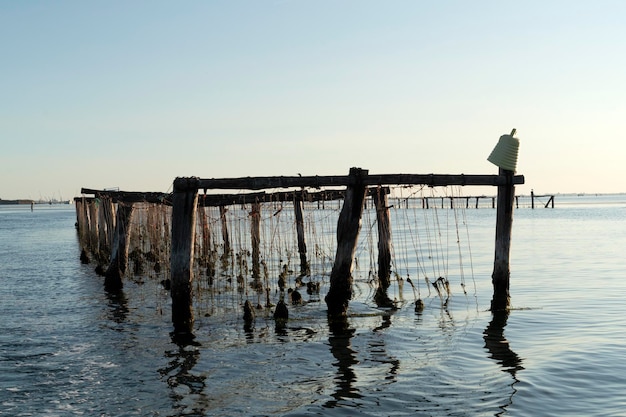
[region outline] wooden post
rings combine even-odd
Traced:
[[[330,278],[330,286],[329,291],[325,298],[327,304],[329,316],[346,316],[349,301],[352,296],[352,268],[361,221],[361,217],[365,198],[366,188],[364,181],[369,171],[351,167],[350,172],[351,183],[347,187],[343,206],[339,216],[337,230],[337,246],[335,259]]]
[[[378,275],[379,285],[375,297],[375,301],[378,306],[391,306],[392,302],[387,295],[387,291],[390,285],[391,267],[391,231],[390,216],[387,195],[379,186],[373,197],[377,214],[378,236]]]
[[[252,203],[252,208],[250,213],[251,219],[251,234],[252,256],[252,276],[254,280],[260,280],[260,214],[261,206],[259,202]]]
[[[208,266],[210,259],[210,246],[211,238],[210,231],[207,219],[206,206],[202,205],[199,212],[200,220],[200,225],[202,229],[202,237],[201,258],[204,265],[202,266]]]
[[[110,292],[118,292],[123,288],[122,277],[126,271],[128,263],[128,247],[130,236],[130,223],[134,208],[132,203],[126,203],[118,202],[116,218],[116,225],[113,239],[111,259],[108,267],[105,273],[105,289]]]
[[[305,276],[310,274],[310,268],[307,259],[307,249],[305,239],[303,212],[303,197],[302,192],[295,193],[294,205],[296,225],[298,249],[300,260],[300,275]]]
[[[111,244],[113,237],[114,223],[112,217],[113,210],[112,207],[113,203],[109,197],[101,197],[98,209],[98,214],[99,218],[98,222],[99,228],[99,239],[98,262],[101,266],[105,262],[110,260],[111,254]]]
[[[534,203],[534,190],[531,190],[531,209],[534,209],[535,208]]]
[[[220,215],[221,227],[222,237],[224,245],[224,250],[223,254],[226,256],[230,253],[230,245],[228,228],[226,216],[227,208],[222,205],[219,207]]]
[[[89,241],[89,224],[87,210],[88,212],[88,204],[86,199],[84,197],[76,201],[76,206],[78,229],[79,239],[81,246],[82,250],[88,251],[89,247],[88,243]]]
[[[91,253],[96,256],[97,259],[99,259],[99,247],[98,249],[99,240],[98,213],[98,198],[91,200],[88,206],[89,208],[89,248]]]
[[[171,266],[171,282],[172,316],[175,337],[185,339],[193,338],[192,330],[194,317],[192,307],[193,251],[195,240],[195,229],[198,192],[197,184],[198,178],[176,178],[173,187],[171,256],[170,260]]]
[[[111,245],[114,239],[116,224],[116,213],[115,206],[111,198],[107,198],[105,204],[103,204],[105,218],[107,229],[107,240],[109,244],[111,251],[112,249]]]
[[[508,310],[510,299],[509,293],[510,265],[509,259],[513,217],[513,205],[515,192],[515,188],[513,182],[513,172],[500,168],[500,175],[506,176],[507,180],[507,184],[498,186],[498,195],[496,227],[495,252],[494,268],[492,276],[492,281],[494,289],[494,293],[491,305],[491,310],[495,311]]]

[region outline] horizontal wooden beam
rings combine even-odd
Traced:
[[[179,190],[191,186],[196,186],[200,189],[245,189],[256,190],[274,188],[286,188],[299,187],[318,188],[330,186],[350,186],[353,180],[350,176],[276,176],[274,177],[250,177],[215,179],[199,179],[193,182],[183,181],[187,178],[177,178],[177,180],[184,180],[179,182]],[[370,174],[363,179],[366,186],[383,185],[425,185],[433,187],[438,186],[494,186],[505,185],[508,177],[497,175],[470,175],[460,174],[456,175],[446,174],[390,174],[374,175]],[[524,184],[524,176],[517,175],[513,177],[513,184]]]
[[[267,193],[263,192],[259,193],[239,194],[200,194],[198,198],[198,204],[201,206],[224,206],[236,204],[242,204],[278,202],[288,202],[300,199],[307,202],[342,200],[345,196],[345,189],[329,189],[318,192],[309,192],[305,190],[301,190],[282,192]],[[368,195],[374,195],[377,191],[377,187],[372,187],[368,189]],[[387,187],[382,187],[382,193],[386,194],[390,194],[390,189]]]
[[[172,195],[167,193],[153,192],[141,192],[119,191],[98,190],[86,188],[81,188],[81,194],[92,195],[99,198],[106,197],[111,198],[113,202],[123,202],[127,203],[144,202],[164,204],[171,205]]]
[[[333,186],[346,186],[350,183],[349,176],[275,176],[271,177],[249,177],[233,178],[211,179],[198,179],[198,189],[246,189],[255,190],[277,188],[299,188],[304,187],[313,188],[317,188]]]
[[[293,201],[299,197],[308,202],[339,200],[344,198],[345,194],[345,189],[328,189],[320,192],[309,192],[305,190],[297,190],[293,191],[269,193],[263,192],[252,193],[224,194],[200,194],[198,197],[198,205],[207,207],[224,206],[238,204],[249,204],[257,202],[280,202]],[[98,198],[110,198],[114,202],[136,203],[141,202],[155,203],[171,205],[172,201],[172,194],[159,193],[153,192],[134,192],[122,191],[98,190],[86,188],[81,188],[81,194],[92,195]],[[368,194],[372,195],[377,192],[377,187],[372,187],[368,189]],[[383,187],[381,191],[385,194],[389,194],[391,190],[387,187]],[[78,197],[74,200],[78,201],[82,199]]]
[[[234,189],[260,190],[278,188],[316,188],[352,185],[353,177],[346,176],[290,176],[250,177],[211,179],[202,179],[194,177],[179,177],[174,180],[174,192],[182,192],[195,190]],[[363,181],[365,186],[412,185],[423,185],[432,187],[443,186],[496,186],[505,185],[512,178],[504,175],[448,174],[376,174],[364,176]],[[82,188],[80,193],[98,196],[108,196],[115,201],[134,202],[149,202],[171,204],[172,195],[167,193],[149,192],[133,192],[98,190]],[[213,195],[210,198],[211,202],[206,205],[219,205],[251,202],[255,199],[268,201],[267,197],[259,198],[263,196],[272,196],[269,201],[286,200],[293,198],[293,194],[282,196],[278,193],[256,193],[243,198],[241,194]],[[524,175],[516,175],[512,177],[513,185],[524,184]],[[330,193],[339,191],[327,190],[326,195]],[[333,198],[319,197],[320,200]]]

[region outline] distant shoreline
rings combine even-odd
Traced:
[[[25,204],[23,205],[35,204],[34,200],[21,199],[15,200],[6,200],[0,199],[0,205],[18,205]]]
[[[62,201],[56,200],[51,200],[47,201],[43,200],[39,200],[37,201],[29,199],[24,199],[8,200],[0,199],[0,205],[20,205],[43,204],[71,204],[71,201],[67,200]]]

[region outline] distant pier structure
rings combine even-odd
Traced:
[[[439,196],[433,197],[427,196],[410,199],[398,200],[397,204],[408,207],[412,207],[412,203],[420,206],[424,209],[437,208],[450,208],[450,209],[462,207],[467,208],[490,208],[495,209],[497,196],[480,195],[478,196]],[[555,195],[536,195],[531,191],[531,195],[515,195],[515,207],[520,208],[529,207],[533,209],[539,204],[543,205],[546,208],[554,208]],[[542,201],[547,198],[547,203]]]
[[[544,205],[545,208],[554,208],[554,204],[555,196],[553,195],[536,195],[532,189],[531,191],[530,197],[531,199],[531,208],[534,209],[535,207],[535,201],[539,199],[546,198],[548,199]]]

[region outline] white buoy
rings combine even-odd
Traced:
[[[501,136],[498,142],[487,159],[490,162],[503,169],[515,172],[517,163],[519,144],[519,139],[514,137],[516,130],[514,128],[510,134],[506,134]]]

